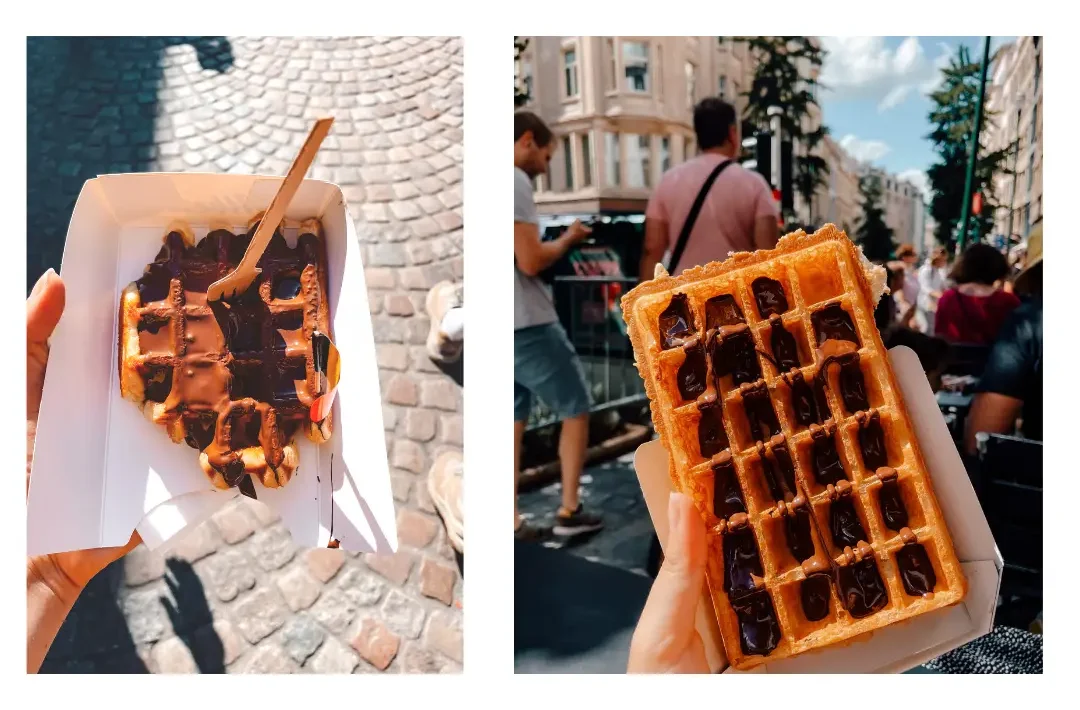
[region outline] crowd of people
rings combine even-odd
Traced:
[[[890,293],[878,304],[877,323],[887,346],[908,345],[916,351],[936,391],[943,386],[941,376],[962,361],[974,396],[966,424],[964,444],[967,453],[974,454],[976,432],[1019,434],[1032,440],[1042,440],[1042,228],[1038,225],[1029,237],[1024,258],[1014,263],[993,245],[979,242],[968,246],[951,265],[945,248],[935,248],[920,266],[914,247],[905,243],[896,250],[896,260],[886,264]]]

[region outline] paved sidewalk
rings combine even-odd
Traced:
[[[582,477],[582,502],[592,512],[599,514],[603,519],[605,526],[599,533],[578,543],[565,545],[567,551],[591,561],[604,563],[643,575],[653,534],[653,527],[633,466],[633,452],[615,460],[587,468]],[[524,518],[532,523],[548,527],[554,524],[554,516],[560,503],[561,483],[555,483],[519,496],[519,508]]]
[[[384,401],[384,419],[402,549],[393,557],[354,556],[333,550],[300,551],[262,505],[241,498],[198,529],[168,561],[140,548],[93,580],[61,631],[42,670],[58,672],[459,672],[462,661],[461,574],[423,484],[430,463],[439,452],[463,446],[460,369],[444,374],[425,355],[423,344],[429,327],[423,297],[434,282],[462,277],[462,41],[458,38],[32,38],[28,40],[28,289],[47,267],[59,268],[68,221],[82,182],[103,172],[192,171],[284,174],[317,115],[333,114],[336,119],[311,175],[341,185],[365,246],[366,272]]]

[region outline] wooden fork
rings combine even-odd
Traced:
[[[256,266],[276,229],[283,219],[286,210],[304,178],[332,124],[334,119],[330,117],[317,120],[282,182],[269,207],[264,214],[254,235],[237,267],[224,277],[211,284],[207,291],[207,301],[212,302],[223,298],[230,298],[246,290],[261,272]]]

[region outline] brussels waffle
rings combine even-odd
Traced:
[[[691,497],[709,529],[708,586],[728,658],[734,668],[743,669],[837,643],[960,601],[967,587],[873,315],[881,278],[843,232],[828,224],[812,236],[800,231],[783,237],[774,250],[734,254],[727,261],[690,269],[676,278],[663,273],[631,290],[621,301],[638,368],[650,400],[655,427],[668,452],[673,486]]]
[[[300,460],[293,437],[301,430],[315,443],[326,441],[332,433],[332,414],[317,422],[310,419],[311,406],[325,387],[318,354],[329,347],[329,307],[327,297],[326,251],[318,219],[302,222],[296,247],[289,247],[279,227],[259,261],[260,274],[250,288],[234,297],[207,303],[206,288],[238,265],[257,227],[257,215],[246,233],[234,234],[227,229],[213,229],[197,245],[188,225],[179,224],[168,229],[163,246],[142,277],[127,286],[121,298],[119,334],[119,374],[122,395],[141,405],[149,419],[164,426],[173,442],[184,441],[200,451],[200,466],[216,488],[246,487],[245,476],[256,476],[265,487],[281,487],[290,480]]]

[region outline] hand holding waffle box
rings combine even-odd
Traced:
[[[775,250],[735,254],[726,261],[690,269],[677,277],[661,274],[631,291],[623,298],[623,310],[660,439],[666,451],[671,488],[691,496],[708,529],[707,594],[730,666],[742,670],[864,638],[869,633],[962,602],[968,586],[957,556],[901,390],[873,320],[874,307],[883,290],[883,274],[869,264],[847,236],[830,225],[811,236],[800,232],[782,238]],[[645,470],[638,472],[649,499]]]
[[[28,495],[28,551],[30,555],[124,544],[135,528],[149,548],[169,546],[242,491],[277,512],[299,546],[391,553],[396,547],[396,526],[383,433],[381,399],[360,249],[343,195],[335,185],[301,178],[277,211],[281,177],[193,174],[104,175],[85,183],[69,227],[62,268],[68,304],[52,338]],[[280,214],[249,285],[208,299],[208,291],[241,263],[264,211]],[[340,361],[347,366],[338,384]]]

